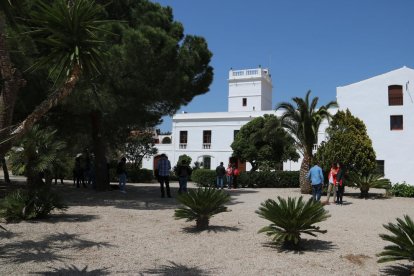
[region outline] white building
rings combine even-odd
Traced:
[[[366,125],[368,134],[373,142],[373,147],[376,153],[377,163],[383,170],[386,177],[390,179],[393,183],[405,181],[413,186],[414,182],[414,173],[410,171],[414,168],[414,159],[411,158],[414,154],[414,70],[403,66],[402,68],[365,80],[345,86],[337,88],[337,101],[341,110],[349,109],[353,115],[361,119]]]
[[[373,146],[377,156],[377,163],[383,170],[385,174],[393,183],[405,181],[414,185],[414,174],[410,174],[410,169],[414,167],[414,159],[409,158],[414,152],[414,105],[412,95],[409,91],[414,91],[414,70],[406,67],[399,69],[356,83],[337,88],[337,100],[340,110],[348,109],[365,123],[369,135],[373,142]],[[203,163],[204,167],[214,169],[220,162],[229,163],[232,152],[231,145],[238,130],[245,124],[254,118],[268,114],[279,115],[272,108],[272,79],[268,69],[257,68],[242,70],[229,70],[228,112],[192,113],[174,114],[172,126],[172,143],[156,145],[160,153],[166,153],[170,160],[172,165],[176,164],[179,156],[185,154],[190,156],[193,162],[197,161]],[[299,170],[300,166],[300,162],[285,162],[283,166],[284,170]],[[143,168],[153,169],[158,156],[143,160]],[[318,144],[326,139],[325,129],[329,125],[325,121],[320,128],[318,138]],[[236,160],[231,160],[239,163],[241,170],[250,169],[250,164],[241,164]]]

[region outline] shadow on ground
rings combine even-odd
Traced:
[[[213,275],[213,272],[210,270],[206,270],[199,268],[201,267],[193,266],[188,266],[169,261],[169,265],[162,265],[156,268],[150,269],[145,270],[140,272],[140,275],[153,275],[174,276],[178,276],[176,275],[185,276],[198,276]]]
[[[388,266],[380,270],[381,275],[389,275],[402,276],[413,275],[414,273],[414,267],[413,267],[409,265],[404,265],[400,264],[398,265],[394,265]]]
[[[270,242],[264,243],[263,244],[264,247],[272,248],[276,250],[281,253],[284,252],[291,252],[299,254],[303,254],[307,252],[315,252],[332,251],[338,248],[337,245],[334,244],[330,241],[326,241],[314,239],[309,239],[311,240],[303,239],[305,240],[301,240],[299,248],[291,248],[275,244]]]
[[[207,229],[203,230],[199,230],[194,226],[185,227],[182,231],[188,233],[192,233],[211,232],[217,233],[220,232],[236,232],[241,230],[241,229],[237,227],[221,226],[212,225]]]
[[[88,271],[88,265],[83,268],[79,268],[74,265],[65,265],[65,267],[59,268],[57,268],[49,267],[50,271],[36,272],[29,273],[32,275],[42,275],[46,276],[65,275],[83,275],[92,276],[107,275],[111,274],[107,271],[107,268],[91,270]]]
[[[4,263],[16,263],[39,262],[62,261],[69,258],[63,255],[62,251],[66,249],[74,249],[80,250],[88,248],[94,248],[112,247],[112,245],[106,242],[97,242],[80,238],[80,235],[76,234],[60,233],[46,235],[42,240],[38,241],[27,240],[10,242],[0,246],[0,261]]]

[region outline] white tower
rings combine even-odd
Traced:
[[[229,72],[229,77],[228,112],[251,111],[257,111],[272,110],[272,82],[269,70],[261,68],[253,69],[235,70],[231,69]]]

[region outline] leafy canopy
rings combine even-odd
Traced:
[[[262,117],[256,118],[243,126],[237,134],[234,141],[231,145],[233,152],[233,156],[241,160],[250,162],[252,166],[252,170],[257,170],[262,165],[270,165],[271,168],[276,168],[279,163],[284,161],[291,160],[297,161],[299,157],[294,146],[294,139],[282,128],[281,121],[276,116],[267,114]]]
[[[327,130],[328,136],[328,141],[321,144],[317,152],[315,157],[320,163],[325,171],[329,171],[331,164],[339,161],[352,171],[361,174],[366,175],[375,171],[376,167],[376,155],[372,146],[372,142],[367,133],[365,125],[362,120],[352,115],[350,111],[346,110],[347,111],[338,111],[333,118],[330,125]]]

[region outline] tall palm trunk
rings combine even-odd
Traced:
[[[27,116],[25,120],[20,123],[16,129],[12,132],[13,140],[15,140],[21,137],[31,129],[33,125],[39,121],[49,110],[56,106],[73,91],[80,77],[81,69],[79,65],[75,64],[72,70],[69,78],[65,81],[63,85],[48,96],[43,102],[39,104],[31,114]]]
[[[15,68],[11,61],[9,52],[7,48],[5,33],[6,23],[4,14],[0,12],[0,84],[1,89],[0,100],[0,158],[3,158],[7,152],[11,148],[12,144],[8,139],[10,135],[10,128],[12,121],[14,108],[17,97],[19,91],[26,83],[21,74],[20,71]]]
[[[311,184],[307,178],[307,172],[308,174],[310,167],[311,159],[310,155],[305,153],[301,164],[300,171],[300,180],[299,178],[300,185],[300,189],[302,194],[310,194],[312,191]]]
[[[102,113],[99,111],[94,111],[90,113],[92,126],[92,135],[94,147],[95,161],[95,170],[96,190],[101,191],[109,190],[109,170],[107,162],[106,157],[105,145],[102,132]]]

